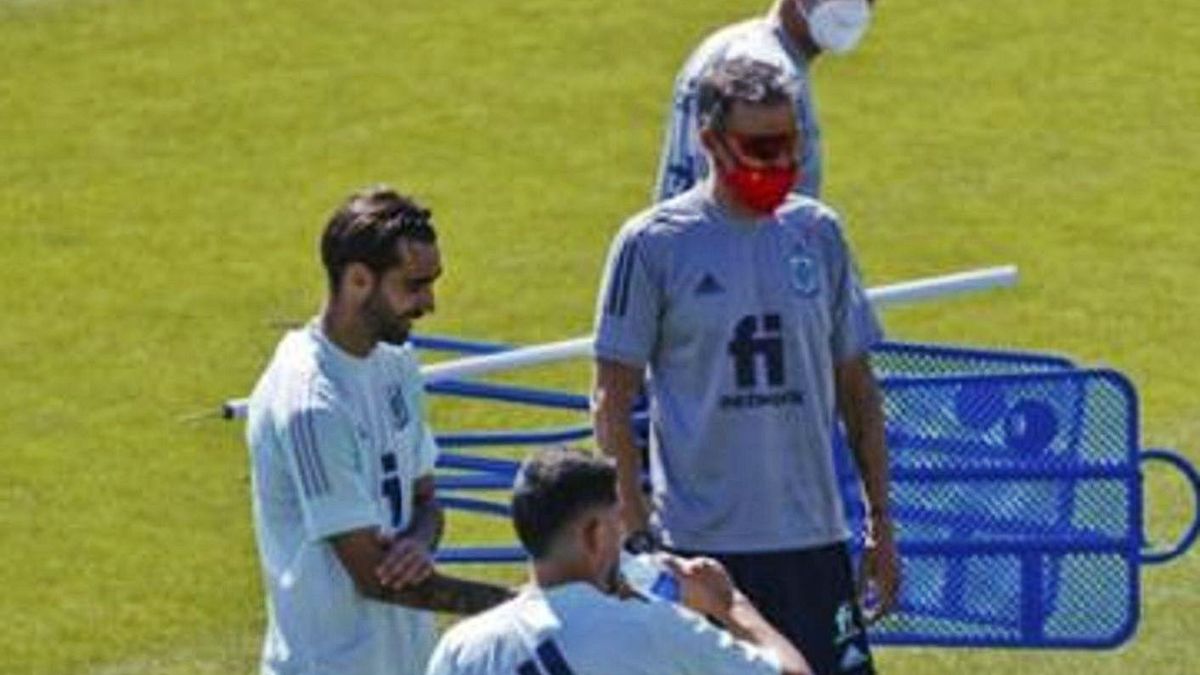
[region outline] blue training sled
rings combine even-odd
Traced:
[[[1166,563],[1188,551],[1200,534],[1200,474],[1182,455],[1166,450],[1144,450],[1140,444],[1137,393],[1127,378],[1113,370],[1084,368],[1066,359],[1049,355],[905,343],[883,343],[872,354],[884,394],[892,481],[891,501],[905,576],[897,612],[870,630],[875,644],[1099,649],[1119,646],[1134,635],[1140,614],[1140,565]],[[587,424],[529,430],[471,431],[440,434],[439,490],[444,506],[507,518],[508,506],[470,493],[510,489],[519,462],[485,453],[482,449],[564,443],[588,438],[593,430]],[[1191,486],[1197,513],[1178,541],[1164,549],[1150,547],[1143,534],[1143,464],[1157,461],[1180,472]],[[508,384],[455,380],[429,384],[431,394],[586,413],[590,405],[586,395]],[[833,450],[851,530],[861,534],[864,508],[845,440],[839,436]],[[520,563],[526,557],[518,546],[447,546],[438,553],[442,563]],[[418,348],[472,355],[499,353],[511,346],[426,336],[413,338]],[[850,541],[856,557],[862,548],[861,538]],[[635,422],[645,427],[645,411],[638,411]]]

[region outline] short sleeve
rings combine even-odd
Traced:
[[[424,675],[459,675],[459,671],[455,667],[454,648],[452,642],[451,633],[446,633],[438,643],[433,652]]]
[[[439,453],[439,449],[433,434],[427,423],[422,420],[421,440],[420,440],[417,451],[417,478],[429,475],[434,472]]]
[[[651,272],[645,236],[626,226],[615,239],[610,249],[596,307],[595,351],[598,358],[612,360],[636,367],[644,366],[650,359],[657,343],[663,291]]]
[[[360,469],[359,450],[352,421],[331,402],[322,400],[310,386],[307,392],[300,394],[303,398],[284,421],[283,448],[288,458],[287,467],[299,495],[304,527],[311,540],[323,539],[339,533],[382,524],[380,514],[367,481]]]
[[[774,652],[735,638],[728,632],[715,626],[702,616],[684,607],[667,603],[656,603],[649,608],[653,614],[662,614],[653,618],[651,648],[659,652],[653,656],[660,663],[671,663],[676,666],[671,672],[691,674],[728,675],[777,675],[782,671],[778,657]]]
[[[883,339],[884,333],[877,315],[866,294],[854,257],[846,243],[840,227],[834,218],[831,258],[833,275],[831,316],[832,323],[831,348],[835,363],[842,363],[860,355]]]
[[[416,478],[433,474],[440,452],[433,431],[428,422],[428,416],[426,408],[425,384],[416,358],[410,353],[406,364],[408,382],[405,388],[413,392],[418,428],[416,455]]]
[[[507,641],[481,624],[476,616],[464,620],[450,627],[440,638],[429,659],[424,675],[518,675],[531,671],[522,669],[514,664],[514,655]],[[505,634],[516,630],[517,622],[505,623]],[[533,670],[538,674],[542,671]]]

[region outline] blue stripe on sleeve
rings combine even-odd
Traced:
[[[636,255],[637,243],[636,239],[628,242],[627,249],[629,254],[625,262],[625,267],[622,281],[620,297],[617,309],[617,316],[624,316],[627,311],[629,293],[632,277],[632,269]]]
[[[305,496],[311,498],[313,494],[313,486],[309,468],[307,464],[304,448],[306,441],[303,426],[303,421],[300,415],[296,415],[289,421],[288,429],[297,463],[302,490]]]
[[[613,273],[608,291],[608,297],[606,301],[606,312],[611,315],[620,316],[617,313],[617,307],[620,296],[620,290],[623,284],[623,280],[625,273],[626,263],[630,253],[630,242],[623,242],[622,247],[615,264]]]
[[[317,443],[314,418],[315,418],[312,405],[315,404],[316,388],[310,381],[309,400],[310,406],[305,412],[306,426],[310,443],[308,447],[313,474],[315,492],[319,494],[326,494],[330,491],[328,478]]]
[[[554,641],[548,640],[537,646],[537,654],[543,666],[550,675],[574,675]]]

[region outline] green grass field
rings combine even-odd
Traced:
[[[254,672],[263,616],[248,502],[247,462],[238,424],[180,419],[249,390],[279,336],[275,323],[313,314],[323,293],[314,240],[330,210],[352,188],[383,180],[415,193],[435,207],[448,272],[427,331],[526,342],[586,333],[604,248],[615,227],[648,198],[672,74],[695,42],[712,28],[757,10],[765,1],[622,2],[529,0],[362,3],[264,0],[0,0],[0,278],[4,315],[0,332],[0,673],[205,674]],[[1200,328],[1200,206],[1194,186],[1200,165],[1200,7],[1192,0],[1146,4],[1117,0],[882,0],[876,25],[861,53],[820,63],[815,75],[827,145],[827,199],[843,212],[868,280],[876,284],[981,265],[1016,262],[1024,275],[1019,289],[888,312],[888,329],[904,338],[1051,350],[1119,368],[1136,380],[1142,393],[1145,445],[1176,446],[1200,463],[1200,371],[1194,359]],[[1188,673],[1200,671],[1200,553],[1144,573],[1143,618],[1137,638],[1119,652],[1043,653],[887,649],[878,657],[886,673]],[[1184,490],[1158,474],[1149,489],[1153,531],[1166,537],[1191,513]],[[446,429],[498,424],[496,412],[438,407],[434,419]],[[588,368],[580,363],[536,375],[540,381],[583,388]],[[457,521],[453,538],[507,536]]]

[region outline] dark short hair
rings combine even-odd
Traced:
[[[720,60],[706,70],[698,84],[698,107],[702,126],[718,130],[724,129],[731,111],[736,103],[767,106],[792,102],[798,83],[788,76],[781,67],[775,64],[745,56]]]
[[[350,196],[328,221],[321,239],[321,257],[328,276],[331,292],[336,293],[346,268],[351,263],[363,263],[376,274],[380,274],[392,267],[401,264],[395,243],[402,238],[427,243],[436,243],[436,233],[431,218],[431,211],[421,205],[412,198],[398,193],[390,187],[381,185],[361,190]]]
[[[573,521],[588,509],[613,505],[617,502],[615,467],[611,461],[576,449],[557,447],[540,450],[530,457],[520,466],[514,486],[511,505],[513,522],[520,542],[534,559],[544,558],[549,552],[556,537]]]

